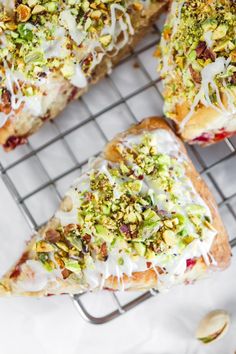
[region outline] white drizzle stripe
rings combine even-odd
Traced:
[[[208,31],[204,33],[204,39],[209,49],[210,48],[211,48],[213,44],[212,35],[212,31]]]
[[[214,81],[216,75],[225,73],[229,64],[229,61],[223,57],[219,57],[212,63],[210,63],[203,68],[201,72],[202,79],[201,86],[198,93],[196,95],[190,109],[189,113],[185,117],[180,124],[180,131],[183,129],[192,116],[197,105],[201,102],[207,107],[211,107],[217,111],[230,115],[233,113],[229,111],[224,107],[221,99],[218,87]],[[218,104],[220,108],[219,108],[211,102],[209,95],[209,85],[213,88],[216,94]]]
[[[182,7],[184,6],[185,2],[185,0],[180,0],[178,6],[176,2],[173,2],[173,7],[171,11],[173,11],[173,14],[174,12],[176,17],[177,14],[177,18],[175,17],[174,26],[173,26],[171,38],[173,38],[177,31],[181,20]]]

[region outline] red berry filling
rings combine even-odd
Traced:
[[[196,259],[187,259],[186,261],[186,265],[188,270],[192,269],[196,263],[197,262]]]

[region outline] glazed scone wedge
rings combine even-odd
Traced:
[[[166,115],[175,121],[178,130],[182,138],[187,142],[205,145],[217,142],[236,133],[236,46],[235,42],[236,32],[236,7],[234,0],[207,1],[203,0],[174,0],[163,31],[161,43],[157,53],[161,58],[160,70],[164,86],[165,110]]]
[[[27,141],[27,137],[36,131],[48,120],[52,119],[65,108],[68,103],[82,95],[88,88],[90,84],[95,83],[101,78],[125,55],[129,52],[151,27],[168,0],[156,0],[146,1],[139,0],[111,1],[101,0],[65,1],[61,0],[52,2],[42,0],[32,1],[16,1],[0,1],[0,143],[6,150],[10,150]]]
[[[227,235],[217,210],[213,197],[193,166],[187,155],[182,143],[163,120],[158,118],[151,118],[145,120],[119,135],[107,145],[102,155],[94,160],[88,170],[77,179],[66,195],[59,210],[46,226],[33,237],[21,258],[2,279],[0,288],[2,294],[39,296],[101,289],[122,290],[167,289],[178,283],[191,283],[211,271],[221,270],[229,265],[231,253]]]

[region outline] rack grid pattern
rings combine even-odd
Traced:
[[[40,132],[31,137],[27,145],[20,147],[10,154],[0,151],[0,175],[28,223],[33,232],[45,223],[55,210],[62,196],[73,180],[86,165],[90,157],[98,155],[105,143],[117,133],[125,129],[131,124],[151,115],[162,115],[163,100],[161,82],[156,70],[156,60],[152,55],[160,38],[160,29],[164,19],[163,15],[154,26],[151,34],[146,37],[142,43],[128,56],[101,82],[79,100],[71,104],[59,118],[52,122],[48,122]],[[202,149],[198,147],[187,147],[196,167],[208,184],[215,196],[230,236],[232,246],[236,246],[236,183],[236,138],[231,138],[213,147]],[[101,302],[106,304],[106,309],[97,315],[91,314],[88,298],[92,294],[82,294],[74,296],[73,300],[78,310],[85,319],[94,324],[99,324],[107,322],[123,314],[158,293],[154,290],[140,294],[125,295],[121,293],[106,292],[98,296],[104,297]],[[112,306],[108,305],[108,301],[112,301]]]

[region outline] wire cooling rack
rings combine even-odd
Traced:
[[[125,129],[131,124],[151,115],[162,115],[163,102],[161,81],[156,70],[156,60],[152,55],[160,38],[160,29],[163,23],[164,15],[154,26],[151,34],[147,36],[137,48],[118,65],[116,69],[78,101],[72,103],[55,121],[47,123],[40,132],[31,137],[28,144],[20,147],[13,152],[8,154],[0,151],[0,173],[1,177],[27,221],[33,232],[45,223],[53,214],[61,198],[75,177],[79,174],[90,158],[101,151],[105,143],[117,133]],[[187,147],[196,167],[206,181],[215,196],[220,208],[221,214],[229,233],[232,246],[236,245],[236,151],[236,138],[232,138],[212,147],[202,149],[198,147]],[[73,300],[78,310],[85,319],[95,324],[105,323],[128,311],[158,293],[154,291],[139,293],[114,293],[106,291],[93,294],[83,294],[74,296]]]

